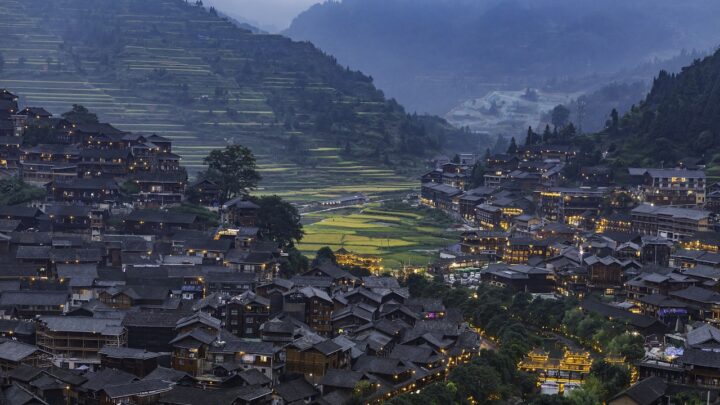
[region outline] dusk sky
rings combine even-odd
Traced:
[[[214,6],[219,10],[235,18],[242,18],[251,23],[255,23],[262,29],[273,31],[279,31],[288,27],[294,17],[314,4],[322,2],[324,0],[206,0],[205,4]]]

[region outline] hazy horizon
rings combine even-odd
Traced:
[[[279,32],[287,28],[296,16],[307,9],[314,4],[323,2],[326,0],[205,0],[206,6],[214,6],[220,11],[232,17],[254,25],[261,29],[272,32]]]

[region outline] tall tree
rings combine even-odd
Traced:
[[[612,133],[615,134],[618,132],[619,128],[619,114],[617,110],[618,109],[613,108],[610,114],[609,127]]]
[[[313,261],[313,266],[320,264],[324,262],[329,262],[333,264],[337,264],[337,259],[333,251],[330,247],[326,246],[319,249],[316,253],[315,259]]]
[[[222,198],[223,202],[233,197],[240,195],[247,195],[249,191],[255,189],[261,177],[257,171],[256,160],[250,149],[241,145],[230,145],[223,149],[214,150],[203,160],[208,166],[205,177],[219,184],[222,194]]]
[[[99,122],[98,118],[96,114],[91,112],[85,107],[81,105],[77,104],[73,104],[71,111],[66,112],[61,115],[63,118],[75,124],[94,124]]]
[[[539,144],[542,140],[538,134],[534,132],[531,126],[529,126],[527,132],[525,143],[526,146],[530,146],[534,145]]]
[[[253,199],[260,207],[257,220],[257,225],[262,231],[267,239],[277,242],[282,246],[292,248],[304,235],[303,227],[300,221],[301,217],[295,206],[283,200],[277,196],[265,196]]]
[[[570,110],[562,104],[558,104],[552,111],[551,116],[551,121],[554,126],[560,128],[564,127],[568,122],[570,115]]]
[[[512,136],[510,143],[509,148],[508,146],[507,153],[510,154],[516,154],[518,150],[518,149],[515,138],[513,137]]]
[[[553,139],[553,134],[550,129],[550,125],[546,125],[542,137],[543,142],[547,144],[551,143]]]

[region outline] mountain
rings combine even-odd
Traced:
[[[443,114],[466,100],[481,97],[487,92],[500,90],[519,91],[527,87],[540,88],[551,86],[547,91],[555,92],[567,90],[557,86],[570,78],[587,78],[586,84],[597,83],[597,75],[607,75],[658,57],[663,58],[676,54],[682,49],[709,49],[720,43],[720,26],[714,21],[720,10],[720,3],[712,0],[696,0],[681,2],[670,0],[604,0],[341,0],[315,5],[295,19],[286,34],[296,40],[308,40],[337,57],[340,63],[370,74],[380,86],[410,109]]]
[[[609,128],[601,133],[603,146],[608,152],[608,158],[616,161],[619,166],[674,164],[687,157],[696,157],[703,158],[715,174],[720,166],[720,49],[712,55],[696,61],[676,74],[661,71],[654,81],[647,97],[619,120],[617,125]]]
[[[438,117],[410,115],[396,102],[385,98],[370,77],[338,65],[335,59],[306,42],[294,42],[282,36],[258,33],[243,29],[216,12],[183,0],[3,0],[0,4],[0,54],[4,63],[0,72],[0,85],[22,96],[22,103],[46,107],[56,114],[69,110],[73,103],[82,104],[122,129],[160,133],[174,139],[187,167],[198,170],[209,149],[232,142],[248,145],[259,157],[268,188],[302,198],[322,192],[325,196],[365,189],[392,190],[407,186],[409,177],[396,172],[420,163],[421,159],[454,142],[464,142],[467,134],[454,128]]]

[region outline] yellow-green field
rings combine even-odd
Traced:
[[[342,247],[354,253],[382,257],[385,269],[398,269],[404,266],[424,266],[437,257],[437,250],[457,241],[457,234],[445,229],[450,222],[439,213],[425,208],[415,208],[396,205],[391,209],[385,208],[379,204],[372,204],[363,209],[351,208],[334,211],[311,213],[304,216],[305,230],[306,234],[298,248],[311,258],[320,247],[328,246],[335,250]]]

